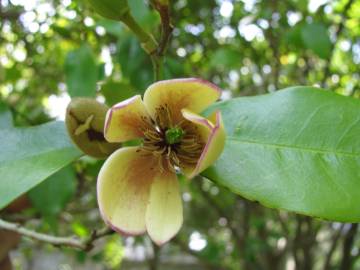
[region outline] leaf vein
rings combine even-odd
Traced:
[[[228,137],[227,140],[229,140],[234,141],[239,143],[254,144],[260,145],[268,147],[279,148],[290,149],[294,149],[300,151],[304,151],[323,154],[331,154],[347,156],[351,157],[358,158],[360,157],[360,153],[347,152],[343,151],[338,151],[334,149],[322,149],[309,147],[305,147],[293,145],[279,144],[276,143],[262,142],[247,140],[242,140],[238,138],[232,137]]]

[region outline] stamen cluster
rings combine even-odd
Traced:
[[[144,139],[141,150],[148,154],[152,154],[159,157],[159,161],[161,169],[167,169],[171,171],[176,171],[176,169],[196,165],[204,147],[204,143],[200,137],[196,126],[188,120],[184,119],[178,123],[173,123],[171,111],[168,105],[166,104],[156,109],[156,114],[155,121],[151,120],[146,117],[141,118],[145,124],[143,129]],[[181,136],[172,142],[167,139],[167,134],[175,129]]]

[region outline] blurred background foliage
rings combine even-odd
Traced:
[[[200,77],[213,82],[223,89],[222,99],[263,94],[294,85],[313,85],[356,98],[360,97],[360,0],[330,0],[295,1],[236,0],[198,1],[175,0],[171,3],[171,17],[174,29],[165,58],[165,78]],[[14,269],[186,269],[294,269],[298,270],[321,269],[360,269],[360,240],[357,224],[344,224],[327,222],[282,211],[268,209],[243,199],[205,179],[198,178],[189,183],[181,179],[185,212],[184,226],[176,238],[162,248],[154,247],[148,237],[121,237],[115,234],[98,240],[93,251],[85,252],[53,247],[24,238],[10,255]],[[105,19],[95,14],[85,0],[0,0],[0,85],[1,107],[0,125],[9,119],[8,107],[16,126],[30,126],[43,123],[53,119],[64,119],[65,109],[71,97],[80,96],[94,97],[110,105],[142,92],[153,82],[153,72],[150,59],[140,46],[135,36],[121,23]],[[102,162],[84,156],[77,162],[63,169],[32,190],[16,204],[1,213],[6,219],[22,223],[35,230],[51,234],[89,236],[93,230],[104,226],[98,212],[95,195],[96,177]],[[160,17],[145,0],[130,0],[131,11],[141,26],[159,39]],[[6,246],[13,247],[19,238],[0,231],[0,269],[10,269]]]

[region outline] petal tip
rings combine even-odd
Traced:
[[[149,201],[146,212],[146,221],[145,223],[146,229],[150,237],[159,247],[169,241],[178,233],[182,226],[183,222],[183,209],[182,202],[178,180],[174,173],[167,173],[160,176],[154,181],[151,188]]]
[[[181,110],[181,112],[184,118],[190,121],[200,123],[207,127],[207,128],[211,129],[215,128],[211,125],[213,124],[207,119],[200,116],[191,112],[191,111],[185,108]]]
[[[160,247],[168,243],[175,235],[170,238],[166,240],[161,241],[157,241],[153,239],[150,237],[155,244]]]
[[[124,236],[136,236],[144,234],[146,231],[146,229],[137,231],[126,230],[119,227],[113,224],[108,218],[105,214],[98,199],[98,203],[100,215],[106,225],[114,231]]]
[[[225,143],[225,138],[226,136],[225,131],[223,127],[223,123],[221,113],[220,111],[216,111],[215,114],[215,124],[209,136],[208,140],[200,157],[195,169],[194,170],[190,175],[188,175],[189,179],[193,178],[204,170],[217,160],[218,158],[221,154],[223,150]],[[209,166],[201,167],[202,164],[203,166],[203,162],[208,155],[209,153],[209,149],[213,141],[216,136],[221,136],[220,139],[221,139],[220,144],[218,142],[217,145],[221,147],[217,149],[215,156],[213,160]]]
[[[177,235],[180,230],[182,226],[182,223],[177,230],[172,234],[168,236],[167,237],[162,239],[158,239],[154,237],[148,232],[149,234],[149,236],[154,243],[159,246],[162,246],[170,241]]]
[[[108,218],[105,214],[98,199],[98,203],[100,215],[106,225],[107,226],[112,230],[118,233],[123,236],[136,236],[144,234],[146,231],[146,229],[139,231],[135,231],[125,230],[113,224]],[[97,195],[97,198],[99,198],[99,195]],[[98,187],[97,190],[99,190]],[[98,192],[97,192],[98,194],[100,193]]]
[[[115,160],[116,162],[118,156],[123,156],[130,153],[135,152],[136,154],[137,147],[127,147],[125,148],[121,148],[116,151],[106,160],[104,164],[101,168],[97,178],[96,189],[96,197],[99,211],[101,217],[106,225],[114,231],[122,235],[127,236],[135,236],[144,234],[146,231],[145,222],[143,226],[138,226],[137,228],[125,226],[125,228],[120,224],[112,219],[113,214],[112,211],[109,211],[109,205],[104,202],[104,198],[106,198],[109,193],[104,193],[104,182],[106,178],[104,174],[109,171],[109,167],[105,164]],[[125,220],[126,216],[122,219]]]
[[[146,230],[140,231],[126,231],[114,225],[107,221],[105,221],[105,224],[109,227],[114,231],[123,236],[138,236],[143,234],[147,231]]]

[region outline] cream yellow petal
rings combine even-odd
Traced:
[[[175,236],[181,227],[183,220],[183,210],[178,181],[175,173],[164,171],[155,178],[151,186],[149,202],[146,213],[146,227],[149,235],[153,241],[159,245],[161,245],[168,241]]]
[[[107,141],[112,142],[123,142],[128,141],[134,139],[143,137],[143,128],[146,127],[146,123],[144,120],[150,121],[150,118],[145,107],[140,95],[136,95],[136,96],[121,102],[115,105],[108,110],[106,118],[104,131],[104,135]]]
[[[171,111],[174,124],[178,123],[182,118],[181,113],[181,109],[185,108],[197,113],[199,113],[219,98],[221,94],[221,90],[213,84],[207,81],[195,78],[188,78],[186,79],[177,79],[161,81],[155,83],[148,87],[144,95],[144,103],[151,116],[155,119],[156,111],[158,107],[167,105]]]
[[[183,117],[193,123],[197,126],[197,129],[203,141],[206,142],[208,138],[211,133],[212,129],[214,128],[214,124],[209,120],[187,109],[184,109],[180,112],[182,112]]]
[[[184,174],[190,179],[203,171],[213,164],[218,158],[222,152],[224,147],[225,143],[226,136],[220,111],[215,112],[207,119],[199,115],[195,114],[188,110],[182,110],[183,117],[188,120],[195,124],[198,128],[199,134],[204,139],[205,145],[201,155],[197,163],[194,167],[183,168]]]
[[[126,147],[118,150],[111,155],[104,163],[99,173],[97,183],[97,198],[101,214],[105,222],[116,231],[124,234],[133,235],[143,234],[146,230],[145,221],[146,210],[150,192],[150,187],[156,175],[158,162],[156,162],[152,156],[147,156],[136,147]]]

